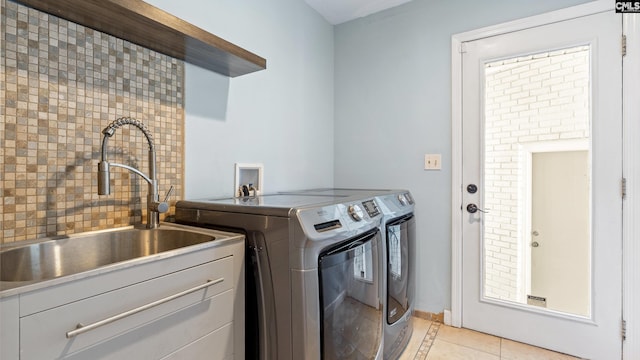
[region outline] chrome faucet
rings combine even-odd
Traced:
[[[143,123],[135,119],[127,117],[117,119],[108,125],[102,132],[103,136],[101,152],[101,160],[98,165],[98,195],[110,195],[110,167],[121,167],[141,176],[148,184],[147,209],[147,228],[157,228],[159,225],[159,214],[169,211],[169,206],[167,202],[173,190],[173,186],[169,190],[166,197],[163,202],[159,202],[159,194],[156,170],[156,162],[155,149],[152,135]],[[146,138],[149,146],[149,174],[148,176],[137,169],[127,165],[116,163],[109,163],[107,159],[107,147],[108,139],[114,135],[115,131],[124,125],[131,125],[142,131]]]

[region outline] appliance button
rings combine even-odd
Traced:
[[[411,195],[409,194],[411,193],[404,193],[405,197],[409,204],[413,205],[414,203],[414,201]]]
[[[353,220],[357,222],[357,221],[361,221],[363,218],[364,213],[362,209],[359,205],[355,204],[348,206],[348,213]]]

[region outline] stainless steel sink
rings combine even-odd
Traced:
[[[78,273],[115,263],[156,254],[215,240],[216,236],[169,227],[162,227],[154,229],[128,228],[74,235],[63,238],[56,238],[27,245],[7,249],[0,252],[0,281],[12,282],[23,281],[41,281]]]

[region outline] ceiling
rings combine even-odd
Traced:
[[[303,0],[319,13],[330,23],[335,25],[372,14],[377,12],[403,4],[412,0]]]

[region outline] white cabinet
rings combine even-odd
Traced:
[[[5,315],[2,319],[2,335],[8,332],[15,334],[15,342],[19,334],[20,360],[46,359],[244,359],[244,244],[241,238],[236,242],[163,259],[25,293],[19,295],[19,318],[5,323]],[[17,313],[18,296],[2,299],[1,310],[13,306]],[[3,338],[1,359],[18,359],[10,346],[6,348]],[[76,328],[80,333],[74,335]]]
[[[161,360],[210,359],[223,359],[227,360],[234,359],[233,353],[221,351],[221,349],[230,349],[232,346],[232,341],[233,337],[232,332],[233,330],[230,324],[228,324],[221,328],[190,344],[163,358]],[[242,358],[236,357],[236,359],[244,359],[244,357]]]
[[[0,299],[0,359],[17,359],[19,351],[19,322],[18,318],[19,306],[19,299],[17,295]]]

